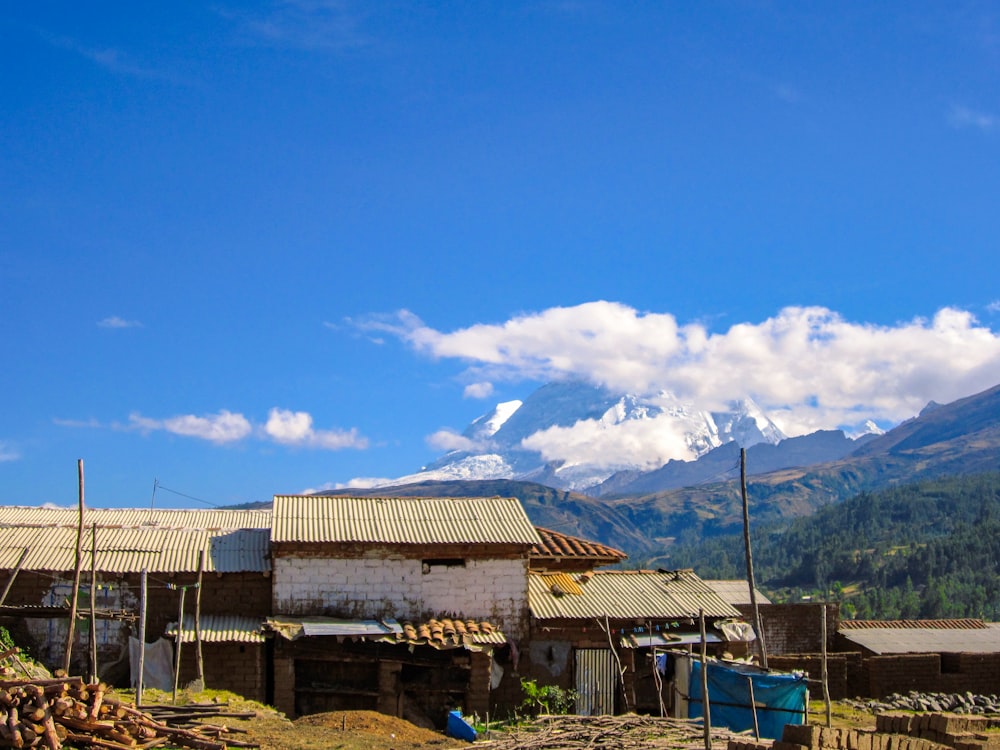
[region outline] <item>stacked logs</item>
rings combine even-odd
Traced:
[[[227,744],[221,736],[225,728],[205,725],[186,728],[169,725],[107,693],[103,683],[87,684],[79,677],[59,677],[54,679],[32,680],[0,680],[0,747],[17,749],[32,748],[59,750],[66,744],[80,749],[88,747],[104,750],[140,750],[164,745],[188,747],[197,750],[226,750]]]

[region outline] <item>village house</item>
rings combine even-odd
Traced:
[[[531,524],[518,500],[511,498],[374,498],[278,495],[270,510],[236,511],[86,510],[80,612],[87,613],[91,568],[98,588],[99,674],[108,681],[128,684],[128,638],[137,639],[141,571],[147,573],[146,642],[168,643],[168,662],[180,647],[180,685],[202,676],[209,687],[229,689],[271,703],[291,716],[335,709],[372,709],[438,728],[451,708],[478,715],[508,715],[522,702],[522,679],[576,691],[580,712],[659,711],[676,703],[677,690],[665,661],[700,644],[699,617],[705,616],[708,648],[713,655],[746,656],[752,633],[737,610],[691,571],[599,570],[626,560],[619,550]],[[0,510],[0,563],[9,586],[0,616],[49,665],[61,664],[75,559],[77,513],[74,509],[10,508]],[[74,671],[88,672],[88,624],[81,618],[74,647]]]
[[[104,680],[117,684],[129,685],[129,638],[139,638],[140,612],[145,604],[146,642],[155,642],[171,633],[170,625],[177,622],[181,597],[185,597],[183,640],[193,643],[196,614],[204,648],[203,675],[208,684],[263,700],[266,692],[266,653],[260,625],[270,612],[271,595],[269,543],[271,515],[259,511],[115,510],[86,509],[81,545],[81,581],[72,665],[75,674],[90,674],[90,610],[93,602],[98,671]],[[4,588],[0,617],[17,642],[29,647],[32,654],[50,667],[63,666],[76,561],[79,515],[75,508],[4,507],[0,509],[0,579]],[[196,678],[196,649],[192,646],[182,657],[180,680],[186,682]],[[168,688],[170,675],[160,676],[159,686]],[[142,602],[142,577],[146,573],[146,599]],[[96,595],[91,602],[91,578]]]
[[[529,647],[522,656],[521,672],[544,684],[553,684],[578,694],[577,711],[586,715],[626,711],[673,712],[678,688],[673,682],[672,653],[689,652],[702,640],[700,631],[701,617],[706,621],[706,644],[712,656],[746,656],[752,632],[741,620],[740,612],[721,598],[692,571],[597,570],[580,573],[533,571],[529,577],[529,609],[531,613]]]
[[[371,709],[404,717],[416,723],[441,725],[451,707],[485,715],[490,709],[490,686],[498,679],[494,651],[513,647],[527,635],[528,568],[530,551],[541,541],[518,500],[511,498],[371,498],[322,496],[275,496],[272,512],[273,613],[266,626],[274,635],[275,706],[291,715],[342,708]]]

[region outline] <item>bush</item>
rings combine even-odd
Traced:
[[[553,685],[545,685],[539,686],[536,681],[521,678],[521,686],[525,697],[520,707],[532,714],[566,714],[572,711],[579,695],[574,690],[566,689]]]

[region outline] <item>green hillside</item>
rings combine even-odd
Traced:
[[[970,617],[1000,620],[1000,472],[914,483],[874,492],[864,492],[844,502],[821,509],[809,517],[752,526],[755,576],[759,587],[775,599],[795,601],[809,595],[842,600],[844,616],[884,619]],[[742,533],[723,535],[697,543],[675,545],[655,563],[671,567],[694,567],[702,577],[741,578],[746,577]]]

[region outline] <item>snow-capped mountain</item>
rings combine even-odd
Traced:
[[[612,393],[606,389],[577,382],[547,384],[524,400],[499,403],[492,411],[474,420],[462,433],[462,450],[453,450],[415,474],[393,480],[392,485],[432,480],[517,479],[539,482],[562,489],[588,490],[621,472],[646,473],[657,469],[672,460],[691,461],[730,441],[746,448],[759,443],[777,444],[786,436],[750,398],[733,403],[728,411],[705,411],[664,392],[648,397]]]

